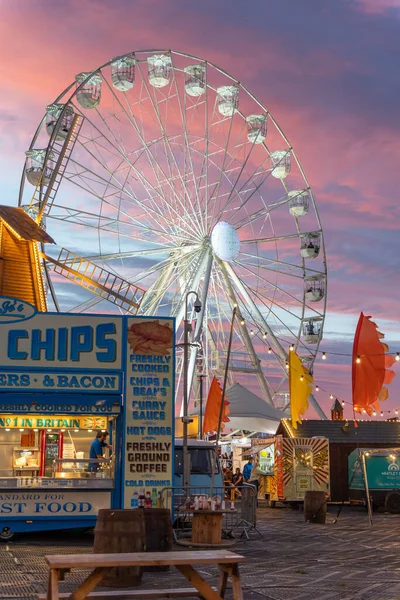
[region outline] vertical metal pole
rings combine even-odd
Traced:
[[[198,439],[202,439],[203,437],[202,431],[203,425],[203,383],[204,375],[200,373],[199,378],[199,394],[200,398],[199,415],[199,422]]]
[[[362,456],[362,464],[364,480],[366,496],[367,496],[367,501],[368,513],[370,525],[372,525],[372,510],[370,498],[368,482],[366,465],[365,454],[363,451]]]
[[[183,368],[184,372],[183,383],[184,390],[183,391],[183,478],[184,488],[188,488],[190,484],[190,469],[188,449],[188,371],[188,330],[187,307],[187,297],[186,295],[185,304],[184,335],[184,355]]]
[[[214,477],[217,464],[218,454],[218,447],[220,436],[220,432],[221,428],[223,411],[224,401],[226,390],[229,367],[231,348],[233,336],[234,327],[234,323],[236,315],[237,307],[234,305],[231,324],[229,341],[228,345],[223,387],[222,394],[219,416],[217,432],[216,433],[215,460],[210,486],[210,495],[212,495],[212,491],[214,484]]]

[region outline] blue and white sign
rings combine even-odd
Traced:
[[[13,491],[0,490],[0,517],[22,517],[26,518],[43,517],[53,518],[58,517],[72,516],[76,518],[80,518],[97,516],[99,509],[110,507],[110,493],[103,491],[66,492],[55,490],[47,490],[43,492],[35,490]]]
[[[0,296],[0,391],[45,391],[114,394],[121,392],[122,350],[122,317],[73,314],[36,313],[35,309],[27,303]]]

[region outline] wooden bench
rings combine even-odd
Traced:
[[[243,600],[238,564],[245,561],[244,557],[228,551],[218,550],[213,551],[159,552],[137,553],[60,555],[45,556],[49,569],[48,593],[37,596],[39,600],[58,600],[62,599],[77,600],[83,600],[87,598],[105,599],[110,598],[127,600],[133,598],[165,598],[197,596],[209,600],[220,600],[224,597],[229,575],[231,578],[234,600]],[[124,567],[167,566],[175,566],[194,587],[188,588],[178,588],[162,590],[144,590],[140,589],[125,591],[105,591],[91,592],[95,587],[100,584],[105,575],[114,567]],[[59,593],[59,581],[64,580],[64,574],[75,568],[93,568],[93,570],[73,593]],[[218,565],[220,572],[218,588],[211,587],[193,567],[204,564]]]

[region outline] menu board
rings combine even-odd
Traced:
[[[127,331],[127,341],[124,409],[125,413],[124,450],[124,485],[123,508],[135,508],[145,501],[147,507],[156,506],[158,497],[162,489],[173,486],[174,429],[175,340],[174,318],[128,317],[126,321]]]

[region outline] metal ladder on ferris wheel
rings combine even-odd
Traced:
[[[53,264],[54,271],[83,288],[100,297],[113,303],[123,310],[132,314],[136,314],[138,310],[145,291],[138,287],[84,258],[63,248],[61,250],[57,259],[47,255],[42,245],[41,257],[49,263]],[[57,157],[53,171],[47,186],[38,183],[29,206],[36,212],[36,221],[39,225],[43,217],[52,207],[64,174],[83,123],[84,116],[75,114],[71,127],[65,140],[58,141],[55,134],[53,144],[47,150]]]
[[[48,147],[47,155],[53,154],[55,158],[55,165],[49,182],[47,186],[42,183],[43,176],[35,189],[30,205],[30,208],[37,211],[36,221],[39,225],[46,211],[52,207],[67,166],[82,126],[84,117],[75,113],[69,132],[64,140],[57,140],[55,131],[53,143]]]

